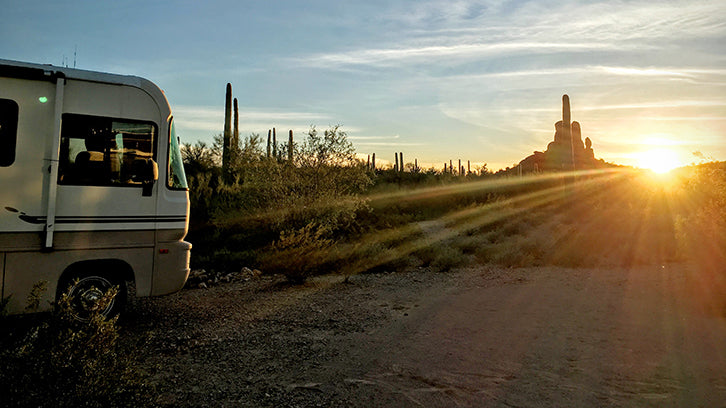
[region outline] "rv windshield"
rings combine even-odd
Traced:
[[[180,153],[179,141],[175,133],[173,118],[170,122],[170,133],[169,137],[170,141],[169,147],[168,170],[168,174],[167,187],[174,189],[182,189],[186,190],[188,186],[185,174],[181,152]]]

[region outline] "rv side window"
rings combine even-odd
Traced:
[[[62,123],[58,184],[104,186],[142,186],[145,182],[153,182],[153,170],[154,146],[158,127],[153,123],[74,114],[63,114]]]
[[[18,115],[19,109],[16,101],[5,99],[0,99],[0,166],[5,167],[12,165],[15,161],[17,134]]]

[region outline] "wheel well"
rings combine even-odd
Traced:
[[[116,259],[100,259],[98,260],[86,260],[77,262],[67,267],[62,274],[59,280],[58,291],[58,295],[64,289],[65,283],[74,277],[83,274],[93,272],[97,274],[114,280],[123,281],[134,281],[134,272],[130,265],[124,261]]]

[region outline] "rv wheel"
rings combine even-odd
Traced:
[[[117,316],[123,308],[125,302],[127,289],[125,282],[113,280],[101,275],[90,274],[76,277],[72,279],[66,286],[71,309],[74,319],[83,322],[90,320],[91,316],[96,312],[107,318]],[[114,298],[106,305],[99,305],[99,302],[108,291],[114,287],[118,287],[118,292]],[[104,307],[100,311],[99,307]]]

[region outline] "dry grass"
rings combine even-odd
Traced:
[[[594,177],[582,177],[573,185],[562,184],[542,189],[535,189],[477,205],[456,206],[456,195],[451,195],[452,211],[426,223],[426,238],[408,246],[415,257],[425,265],[435,265],[434,259],[448,259],[443,269],[472,262],[489,263],[511,267],[548,265],[572,267],[629,266],[652,264],[660,265],[676,261],[695,261],[702,267],[713,270],[726,259],[726,171],[723,164],[716,163],[683,169],[673,174],[669,180],[655,179],[646,174],[630,171],[621,171]]]

